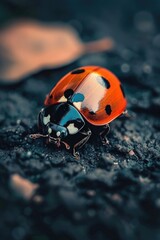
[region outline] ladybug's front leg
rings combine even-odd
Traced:
[[[103,145],[105,145],[109,144],[109,142],[107,138],[106,137],[107,133],[108,134],[110,130],[110,128],[108,124],[104,126],[103,125],[102,130],[99,134]]]
[[[86,132],[80,132],[84,137],[73,146],[72,151],[73,156],[77,159],[79,159],[79,152],[76,151],[76,148],[79,148],[83,146],[89,139],[91,135],[91,131],[89,130]]]

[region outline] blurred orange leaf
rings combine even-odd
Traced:
[[[0,31],[0,60],[1,64],[0,71],[0,76],[1,82],[3,81],[7,83],[14,82],[18,81],[32,73],[34,73],[41,69],[54,68],[60,67],[68,64],[77,59],[82,55],[87,53],[104,51],[112,49],[113,45],[113,40],[107,37],[99,40],[88,43],[83,43],[74,29],[68,25],[61,24],[53,25],[47,25],[36,22],[25,22],[19,22],[13,23]]]

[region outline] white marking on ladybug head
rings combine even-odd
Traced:
[[[59,102],[67,102],[67,98],[63,95],[58,101]]]
[[[80,130],[78,128],[74,126],[74,123],[70,123],[67,127],[67,128],[69,132],[69,134],[72,134],[70,135],[75,134]]]
[[[48,133],[51,134],[52,133],[52,129],[50,128],[48,128]]]
[[[57,137],[59,137],[61,133],[59,132],[61,131],[57,131],[56,134]]]
[[[51,116],[49,115],[45,117],[44,116],[43,121],[44,125],[47,125],[50,121]]]

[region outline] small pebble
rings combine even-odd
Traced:
[[[26,155],[27,157],[31,157],[32,153],[31,151],[28,151]]]
[[[127,136],[124,136],[123,139],[127,142],[131,141],[129,140],[131,139]]]
[[[115,194],[112,195],[112,199],[116,202],[117,202],[121,203],[122,201],[122,199],[120,195],[115,193]]]
[[[160,208],[160,198],[156,199],[156,202],[155,203],[158,208]]]
[[[128,73],[130,71],[130,67],[129,64],[125,63],[124,62],[121,66],[121,71],[124,73]]]
[[[133,150],[131,150],[128,152],[130,156],[134,156],[137,160],[138,158],[138,157]]]
[[[152,71],[152,67],[151,66],[147,64],[143,64],[143,72],[147,74],[150,74]]]
[[[132,150],[130,150],[129,153],[130,157],[131,156],[135,155],[134,151]]]
[[[135,15],[134,20],[134,22],[136,29],[142,32],[152,32],[155,28],[154,21],[153,17],[151,13],[147,11],[142,11],[140,12],[139,12]]]
[[[86,192],[88,196],[92,197],[96,195],[96,192],[93,190],[89,190]]]
[[[145,184],[149,184],[151,182],[149,178],[145,177],[139,176],[139,179],[141,183]]]
[[[21,122],[20,118],[19,120],[18,118],[16,122],[17,124],[18,126]]]

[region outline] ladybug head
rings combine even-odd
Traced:
[[[53,112],[51,111],[52,112],[47,111],[49,110],[47,106],[46,108],[42,109],[39,114],[38,120],[38,124],[40,132],[44,137],[49,138],[50,143],[51,142],[55,142],[56,144],[57,140],[59,140],[64,138],[67,137],[68,133],[68,131],[66,127],[60,125],[54,121],[52,120],[55,119],[56,121],[55,113],[53,117]]]
[[[51,142],[59,146],[61,141],[62,142],[67,137],[77,134],[84,126],[85,124],[84,120],[78,111],[74,107],[67,103],[55,103],[57,104],[50,105],[42,109],[39,114],[38,121],[39,133],[30,135],[32,139],[33,138],[41,138],[39,137],[47,138],[49,142]]]
[[[46,138],[48,141],[49,142],[54,144],[58,146],[59,148],[61,140],[63,141],[64,138],[67,137],[68,133],[68,131],[66,127],[59,124],[55,121],[57,120],[55,112],[51,110],[55,110],[55,106],[51,107],[53,108],[47,107],[42,109],[39,114],[38,121],[39,133],[35,134],[31,134],[30,137],[34,139],[41,138]]]

